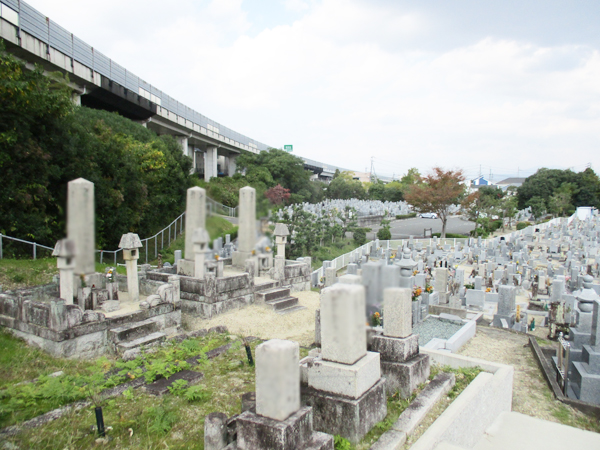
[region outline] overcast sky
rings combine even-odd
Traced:
[[[424,174],[434,166],[464,169],[469,176],[492,173],[493,178],[531,174],[540,167],[584,169],[588,163],[600,174],[600,1],[596,0],[430,0],[170,0],[26,0],[32,6],[144,80],[217,122],[273,147],[292,144],[297,155],[360,171],[370,168],[372,156],[377,174],[398,176],[415,166]]]

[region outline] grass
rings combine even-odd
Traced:
[[[323,261],[330,261],[342,255],[350,252],[356,249],[357,247],[352,240],[345,239],[343,240],[337,240],[335,243],[320,247],[312,254],[312,268],[315,270],[322,266]]]
[[[222,237],[225,242],[225,235],[230,233],[232,241],[237,235],[237,226],[235,226],[230,222],[222,217],[213,215],[208,217],[206,220],[206,228],[209,234],[211,240],[210,244],[212,248],[212,240]],[[174,263],[174,253],[176,250],[180,250],[184,251],[185,247],[185,233],[184,233],[171,242],[170,246],[166,247],[158,251],[162,256],[163,263],[165,262]],[[154,259],[148,263],[156,265],[158,259]]]
[[[42,259],[0,259],[0,284],[3,290],[8,290],[51,283],[53,275],[58,274],[55,258],[44,258]]]
[[[155,397],[145,394],[142,389],[128,390],[113,399],[104,400],[102,404],[105,425],[112,428],[107,433],[109,440],[103,448],[158,449],[203,449],[203,420],[208,413],[218,411],[231,416],[241,411],[241,394],[254,390],[254,368],[248,365],[245,350],[240,340],[234,337],[232,348],[225,353],[211,360],[201,360],[200,365],[191,369],[203,372],[204,377],[199,384],[190,387],[183,383],[172,392],[161,397]],[[141,377],[158,368],[164,368],[165,363],[173,365],[182,364],[180,358],[192,353],[198,354],[232,341],[230,336],[212,334],[201,338],[189,339],[179,344],[172,344],[133,362],[126,363],[114,358],[101,358],[95,361],[67,361],[53,358],[30,348],[21,341],[6,335],[2,336],[2,344],[8,343],[11,350],[8,357],[3,354],[2,367],[16,362],[20,357],[24,361],[21,366],[8,369],[6,380],[2,380],[4,389],[17,382],[65,368],[70,372],[85,373],[102,366],[106,370],[113,369],[113,374],[119,374],[114,368],[121,370],[124,380],[137,376],[142,366],[148,369]],[[94,408],[90,407],[76,412],[70,412],[61,418],[44,426],[30,430],[25,430],[6,439],[20,448],[53,449],[76,449],[93,447],[96,440]],[[2,415],[2,426],[20,422],[33,414],[38,415],[44,402],[36,397],[34,401],[38,406],[25,407],[23,412]],[[0,413],[6,405],[7,398],[3,397],[0,403]],[[39,382],[31,386],[39,392],[41,388]],[[250,344],[253,352],[258,341]]]
[[[51,283],[53,275],[58,275],[58,270],[56,266],[56,258],[24,259],[0,259],[0,285],[4,291]],[[237,233],[237,227],[225,219],[219,216],[209,216],[206,221],[207,230],[212,240],[222,236],[224,240],[226,234],[231,234],[233,240]],[[158,251],[163,255],[163,262],[174,263],[174,250],[184,250],[185,244],[185,235],[184,233],[171,242],[170,246]],[[105,254],[104,260],[110,262],[101,264],[96,262],[96,271],[104,274],[106,267],[114,267],[112,260],[112,254]],[[126,267],[117,267],[117,273],[126,275]],[[142,253],[138,262],[140,264],[146,259],[142,248]],[[155,258],[150,264],[156,265],[157,261]],[[152,249],[151,256],[155,254]]]

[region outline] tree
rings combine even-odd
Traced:
[[[329,199],[350,199],[354,198],[359,199],[365,199],[367,195],[362,183],[358,180],[354,180],[352,174],[349,172],[344,171],[334,178],[327,188],[326,194]]]
[[[52,191],[52,179],[60,170],[53,160],[53,155],[62,148],[62,143],[69,137],[65,131],[68,117],[72,114],[73,106],[69,92],[59,77],[46,77],[41,67],[37,66],[32,70],[27,69],[23,63],[4,51],[4,47],[0,44],[0,129],[0,171],[3,175],[0,185],[0,233],[32,239],[52,245],[58,233],[62,231],[54,216],[60,207]]]
[[[465,178],[462,170],[451,170],[445,171],[439,167],[434,167],[432,173],[424,177],[419,177],[417,183],[409,186],[405,195],[405,199],[417,209],[423,212],[435,212],[442,221],[442,230],[441,237],[445,239],[447,222],[450,206],[459,203],[464,193],[464,186],[462,182]]]
[[[539,196],[534,196],[528,201],[526,206],[530,207],[532,214],[536,220],[539,220],[546,211],[547,207],[546,208],[546,203],[543,197]]]
[[[290,190],[284,188],[279,184],[274,187],[266,191],[265,195],[269,200],[272,204],[277,205],[285,204],[290,197]]]

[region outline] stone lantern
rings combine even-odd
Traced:
[[[64,299],[66,304],[73,304],[73,276],[75,265],[74,257],[76,256],[75,245],[74,241],[69,239],[62,239],[57,242],[52,255],[57,257],[57,268],[59,269],[60,277],[60,298]]]
[[[197,278],[204,278],[205,274],[205,262],[207,253],[209,250],[208,245],[210,238],[208,233],[205,228],[199,227],[194,230],[192,239],[194,248],[195,262],[194,276]]]
[[[412,283],[411,278],[413,271],[417,264],[412,258],[410,249],[408,247],[404,247],[402,255],[402,259],[398,262],[394,263],[400,267],[400,287],[405,288],[412,288]]]
[[[139,285],[137,265],[137,261],[139,258],[139,248],[143,247],[138,235],[134,233],[128,233],[123,235],[122,235],[119,246],[123,251],[123,258],[126,263],[128,292],[129,300],[133,302],[139,302]]]
[[[593,279],[592,275],[584,275],[583,278],[583,288],[574,293],[575,298],[577,299],[579,303],[578,306],[581,312],[588,313],[592,312],[593,308],[594,301],[599,300],[600,297],[592,287]]]
[[[275,242],[277,246],[277,257],[282,256],[281,257],[285,258],[285,246],[287,242],[287,237],[290,233],[286,225],[281,223],[277,223],[274,230]]]

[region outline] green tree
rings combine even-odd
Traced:
[[[354,198],[359,199],[366,199],[367,194],[361,182],[352,178],[352,174],[349,172],[342,172],[332,180],[327,189],[326,194],[329,199],[350,199]]]
[[[62,143],[66,137],[65,126],[73,111],[73,105],[69,93],[60,77],[45,77],[41,67],[36,67],[32,70],[27,69],[23,63],[5,52],[3,45],[0,49],[0,133],[0,172],[4,174],[0,189],[0,232],[46,243],[52,244],[59,231],[59,224],[54,217],[61,207],[57,202],[52,187],[53,178],[60,172],[60,168],[53,159],[53,155],[61,148]]]

